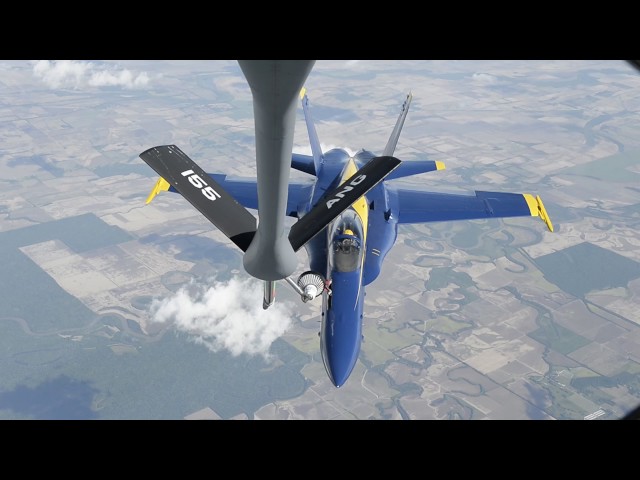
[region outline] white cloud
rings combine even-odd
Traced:
[[[259,355],[270,360],[269,348],[274,341],[286,332],[292,323],[294,305],[290,302],[277,302],[265,311],[262,307],[263,283],[252,278],[244,279],[233,278],[225,282],[212,280],[206,285],[192,283],[182,288],[173,295],[162,300],[154,300],[150,306],[151,320],[162,323],[172,321],[177,330],[187,333],[193,341],[204,345],[213,351],[228,350],[234,357],[242,354]]]
[[[127,69],[117,68],[85,61],[61,60],[57,61],[41,60],[35,63],[33,67],[33,74],[51,88],[80,88],[88,86],[93,87],[118,86],[129,89],[147,86],[150,80],[147,72],[134,73]]]
[[[145,86],[149,83],[149,78],[146,72],[143,72],[134,77],[131,71],[125,69],[114,73],[105,70],[93,73],[89,79],[88,84],[94,86],[116,86],[120,85],[128,88],[132,88]]]
[[[495,76],[490,74],[482,73],[474,73],[472,76],[472,80],[477,83],[482,84],[489,85],[494,84],[498,82],[498,78]]]

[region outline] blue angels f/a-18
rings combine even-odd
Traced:
[[[289,183],[285,214],[298,219],[289,232],[288,239],[294,252],[305,246],[309,259],[309,268],[295,281],[288,277],[284,278],[300,295],[305,302],[321,296],[322,302],[320,342],[323,361],[330,380],[338,388],[347,381],[359,356],[362,334],[365,287],[380,275],[383,261],[395,242],[400,224],[472,219],[529,216],[539,216],[553,232],[553,228],[539,195],[478,191],[470,195],[437,193],[404,188],[393,183],[394,179],[445,169],[443,162],[427,160],[401,162],[393,156],[400,133],[412,99],[411,93],[407,96],[398,119],[381,156],[363,149],[353,155],[342,149],[332,149],[323,153],[311,116],[307,96],[303,88],[300,94],[311,146],[312,155],[292,154],[291,167],[309,175],[309,181]],[[258,179],[229,178],[223,174],[207,174],[175,145],[153,147],[139,156],[161,176],[146,203],[162,190],[178,192],[198,209],[239,247],[246,252],[257,229],[256,218],[245,208],[258,209]],[[264,309],[274,301],[275,282],[265,281]]]

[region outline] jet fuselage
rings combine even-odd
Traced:
[[[365,285],[372,282],[379,274],[384,257],[391,248],[397,235],[397,224],[393,216],[385,213],[382,207],[388,204],[388,193],[382,181],[366,195],[355,202],[306,245],[311,269],[325,276],[328,288],[323,291],[321,330],[321,353],[326,370],[333,384],[338,387],[344,384],[351,373],[358,358],[361,346]],[[324,154],[324,161],[317,175],[318,180],[309,201],[299,212],[300,218],[319,202],[324,202],[330,207],[332,199],[325,194],[340,185],[376,155],[362,150],[352,157],[346,150],[334,149]],[[375,238],[369,238],[368,231],[375,231]],[[370,227],[375,224],[375,230]]]

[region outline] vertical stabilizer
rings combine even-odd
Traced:
[[[300,95],[301,100],[310,142],[315,170],[314,174],[317,176],[321,165],[324,160],[318,137],[310,110],[308,97],[306,94],[306,88],[301,88]]]
[[[407,115],[412,98],[411,92],[409,92],[404,103],[403,102],[402,110],[394,128],[386,146],[381,156],[393,156],[405,119]]]

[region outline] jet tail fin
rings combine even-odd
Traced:
[[[374,187],[402,163],[395,157],[387,156],[375,157],[343,183],[327,194],[305,215],[292,226],[288,237],[294,251],[298,250],[328,225],[333,220],[356,201]]]
[[[391,156],[394,154],[401,131],[406,117],[408,113],[410,104],[412,99],[412,95],[410,91],[404,103],[403,103],[401,112],[396,123],[386,146],[382,154],[384,156]]]
[[[309,106],[309,100],[306,94],[306,88],[302,88],[300,92],[300,97],[302,104],[306,124],[313,158],[314,167],[315,171],[312,173],[317,176],[321,165],[324,161],[323,154],[319,141]]]
[[[150,196],[147,203],[160,191],[169,189],[168,185],[174,188],[212,223],[241,249],[246,252],[257,229],[257,222],[255,217],[240,204],[200,167],[175,145],[165,145],[151,148],[138,155],[161,176]]]

